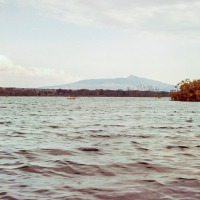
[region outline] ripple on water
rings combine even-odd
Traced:
[[[115,200],[119,199],[128,200],[162,200],[172,200],[176,199],[183,200],[199,200],[200,177],[199,124],[199,116],[200,104],[172,102],[167,99],[139,98],[78,98],[73,102],[63,98],[46,97],[46,98],[27,97],[9,98],[1,98],[0,106],[1,110],[0,115],[0,166],[1,176],[0,199],[36,199],[47,200],[51,199],[90,200]]]

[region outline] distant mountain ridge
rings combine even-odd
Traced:
[[[44,88],[55,89],[74,89],[72,90],[81,89],[88,89],[93,90],[97,89],[101,89],[120,90],[118,89],[127,90],[127,89],[134,90],[139,90],[143,91],[147,90],[158,91],[169,91],[174,89],[174,85],[172,85],[158,81],[153,80],[139,77],[132,75],[125,78],[102,79],[91,79],[83,80],[73,83],[63,85],[53,86],[44,87]]]

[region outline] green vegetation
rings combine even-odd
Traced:
[[[187,80],[182,81],[179,83],[177,85],[178,90],[176,91],[172,91],[170,94],[171,99],[174,101],[189,101],[200,102],[200,80],[196,80],[190,81],[189,79],[185,79]]]

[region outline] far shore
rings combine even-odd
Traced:
[[[159,91],[147,90],[143,91],[137,90],[113,90],[97,89],[93,90],[83,89],[76,90],[66,89],[47,89],[27,88],[17,88],[11,87],[13,88],[8,88],[0,87],[0,96],[55,96],[76,97],[155,97],[159,98],[164,97],[169,97],[169,92],[163,91]]]

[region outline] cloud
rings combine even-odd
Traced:
[[[103,27],[111,27],[129,29],[133,29],[138,31],[163,32],[169,32],[173,33],[182,32],[195,32],[200,30],[200,4],[199,0],[167,0],[169,1],[161,0],[108,0],[104,1],[84,0],[15,0],[24,5],[29,5],[33,6],[38,9],[40,13],[55,17],[61,20],[81,25],[87,25]]]
[[[63,70],[49,69],[45,68],[33,67],[27,67],[15,64],[7,57],[3,55],[0,55],[0,75],[1,73],[0,86],[3,87],[38,87],[52,85],[57,85],[72,82],[78,80],[78,77],[74,77],[69,75]]]

